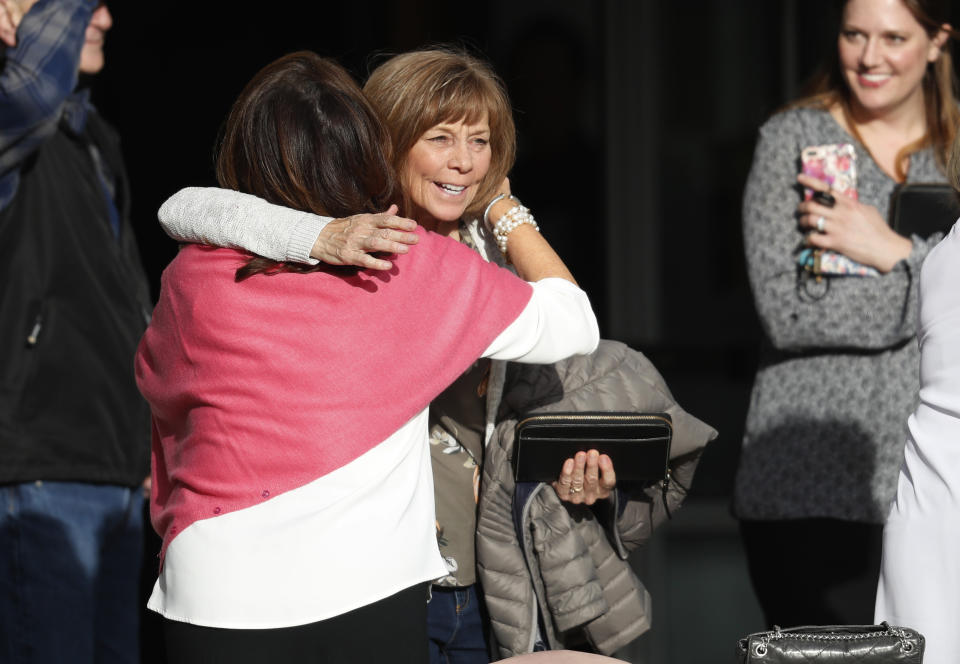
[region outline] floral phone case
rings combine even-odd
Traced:
[[[818,179],[828,184],[833,191],[857,199],[857,188],[856,153],[853,145],[848,143],[841,143],[807,147],[802,150],[801,155],[802,172]],[[812,198],[813,190],[805,189],[805,200]]]
[[[857,199],[858,195],[857,190],[856,151],[851,143],[840,143],[806,147],[801,151],[801,160],[802,172],[827,183],[835,193],[844,195]],[[817,275],[850,276],[879,276],[878,270],[854,261],[842,254],[826,250],[806,249],[799,255],[798,262],[804,269]],[[805,189],[804,194],[805,201],[811,199],[813,194],[812,189]]]

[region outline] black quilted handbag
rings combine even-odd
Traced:
[[[783,629],[775,626],[774,630],[752,634],[738,641],[738,663],[743,664],[806,664],[812,662],[828,664],[922,664],[925,640],[923,636],[911,628],[891,626],[885,622],[880,625],[808,626]]]

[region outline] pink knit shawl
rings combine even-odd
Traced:
[[[409,254],[395,257],[393,269],[385,273],[332,267],[316,273],[258,275],[236,284],[233,272],[250,256],[231,250],[194,245],[183,248],[164,272],[159,302],[136,355],[136,380],[153,413],[152,521],[166,548],[174,537],[193,522],[252,506],[313,481],[353,460],[393,434],[458,377],[521,312],[531,297],[531,287],[508,271],[486,262],[461,244],[421,230],[419,243]]]

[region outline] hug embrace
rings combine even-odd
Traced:
[[[433,49],[394,56],[374,70],[362,91],[338,65],[308,52],[293,53],[267,66],[246,86],[228,117],[216,164],[220,189],[187,189],[172,197],[159,212],[166,231],[187,245],[164,272],[160,300],[137,354],[137,379],[154,415],[152,519],[163,540],[162,568],[149,606],[164,615],[170,655],[178,661],[259,660],[266,656],[322,661],[482,661],[545,649],[586,648],[609,654],[649,628],[649,597],[625,559],[684,497],[702,447],[716,432],[677,407],[652,364],[620,343],[601,342],[590,302],[509,187],[516,142],[511,108],[502,84],[485,63],[461,52]],[[611,458],[594,450],[579,452],[556,468],[556,480],[528,496],[520,511],[551,528],[516,528],[509,454],[516,417],[534,409],[668,412],[675,421],[671,484],[649,487],[618,481]]]

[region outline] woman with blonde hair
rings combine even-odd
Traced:
[[[750,282],[764,335],[760,364],[753,388],[734,493],[734,511],[740,520],[751,578],[769,625],[868,623],[872,618],[880,558],[882,525],[895,490],[897,472],[902,461],[905,418],[912,409],[917,386],[916,309],[919,266],[941,236],[899,235],[886,221],[894,189],[902,182],[943,182],[946,158],[959,118],[949,51],[946,3],[929,0],[845,0],[830,60],[811,94],[770,118],[761,129],[743,200],[744,241]],[[800,174],[801,154],[809,147],[855,154],[856,192],[830,188],[829,178]],[[800,249],[817,250],[858,274],[810,274],[797,262]]]
[[[585,573],[545,583],[536,562],[508,558],[522,549],[513,526],[497,521],[491,528],[508,540],[477,534],[478,519],[490,516],[492,476],[509,474],[509,463],[484,464],[505,412],[522,404],[562,406],[569,394],[512,393],[505,363],[481,361],[468,368],[455,383],[430,404],[430,442],[437,514],[437,539],[447,572],[434,582],[428,616],[432,662],[488,662],[490,649],[504,656],[575,644],[609,654],[648,629],[647,594],[626,561],[627,552],[640,545],[665,515],[664,499],[677,508],[692,475],[695,460],[674,471],[678,482],[663,491],[619,493],[612,461],[595,450],[579,453],[559,466],[553,488],[536,494],[545,509],[557,509],[570,537],[553,551],[557,560],[572,561],[566,569]],[[522,279],[530,279],[530,269],[555,257],[528,209],[511,194],[506,176],[515,160],[515,133],[511,109],[503,84],[484,61],[456,50],[434,48],[393,56],[374,70],[363,90],[389,130],[394,147],[393,162],[401,188],[400,210],[427,229],[458,240],[494,263],[511,264]],[[402,220],[390,215],[367,215],[332,221],[319,233],[303,215],[228,191],[189,188],[172,197],[161,210],[161,223],[176,240],[237,244],[261,255],[274,250],[281,260],[303,260],[287,247],[313,247],[312,258],[337,261],[354,251],[407,251],[398,241],[407,240]],[[626,347],[601,346],[601,361],[588,361],[574,374],[586,382],[578,394],[594,396],[568,409],[638,410],[631,398],[637,374],[627,372]],[[245,236],[243,229],[253,217],[271,224],[270,232]],[[616,387],[594,388],[589,381],[620,380]],[[378,268],[391,266],[384,256],[358,258],[377,262]],[[588,541],[599,547],[590,553],[576,541]],[[593,554],[607,566],[597,576]],[[698,422],[705,440],[716,433]],[[575,519],[563,505],[574,505]],[[546,381],[536,389],[553,388]],[[424,333],[432,334],[429,318]]]
[[[447,570],[436,546],[432,474],[427,446],[428,404],[480,357],[546,363],[596,349],[599,331],[588,301],[557,256],[540,254],[535,264],[523,258],[540,247],[536,234],[510,233],[528,283],[454,242],[418,228],[418,251],[397,258],[390,273],[279,262],[230,249],[196,245],[184,247],[164,272],[159,302],[136,355],[136,378],[153,414],[151,520],[162,538],[161,571],[148,606],[164,616],[169,659],[178,662],[320,662],[427,661],[426,613],[427,583]],[[282,57],[256,74],[231,108],[217,160],[219,184],[307,214],[373,213],[396,198],[390,138],[354,81],[339,65],[306,51]]]

